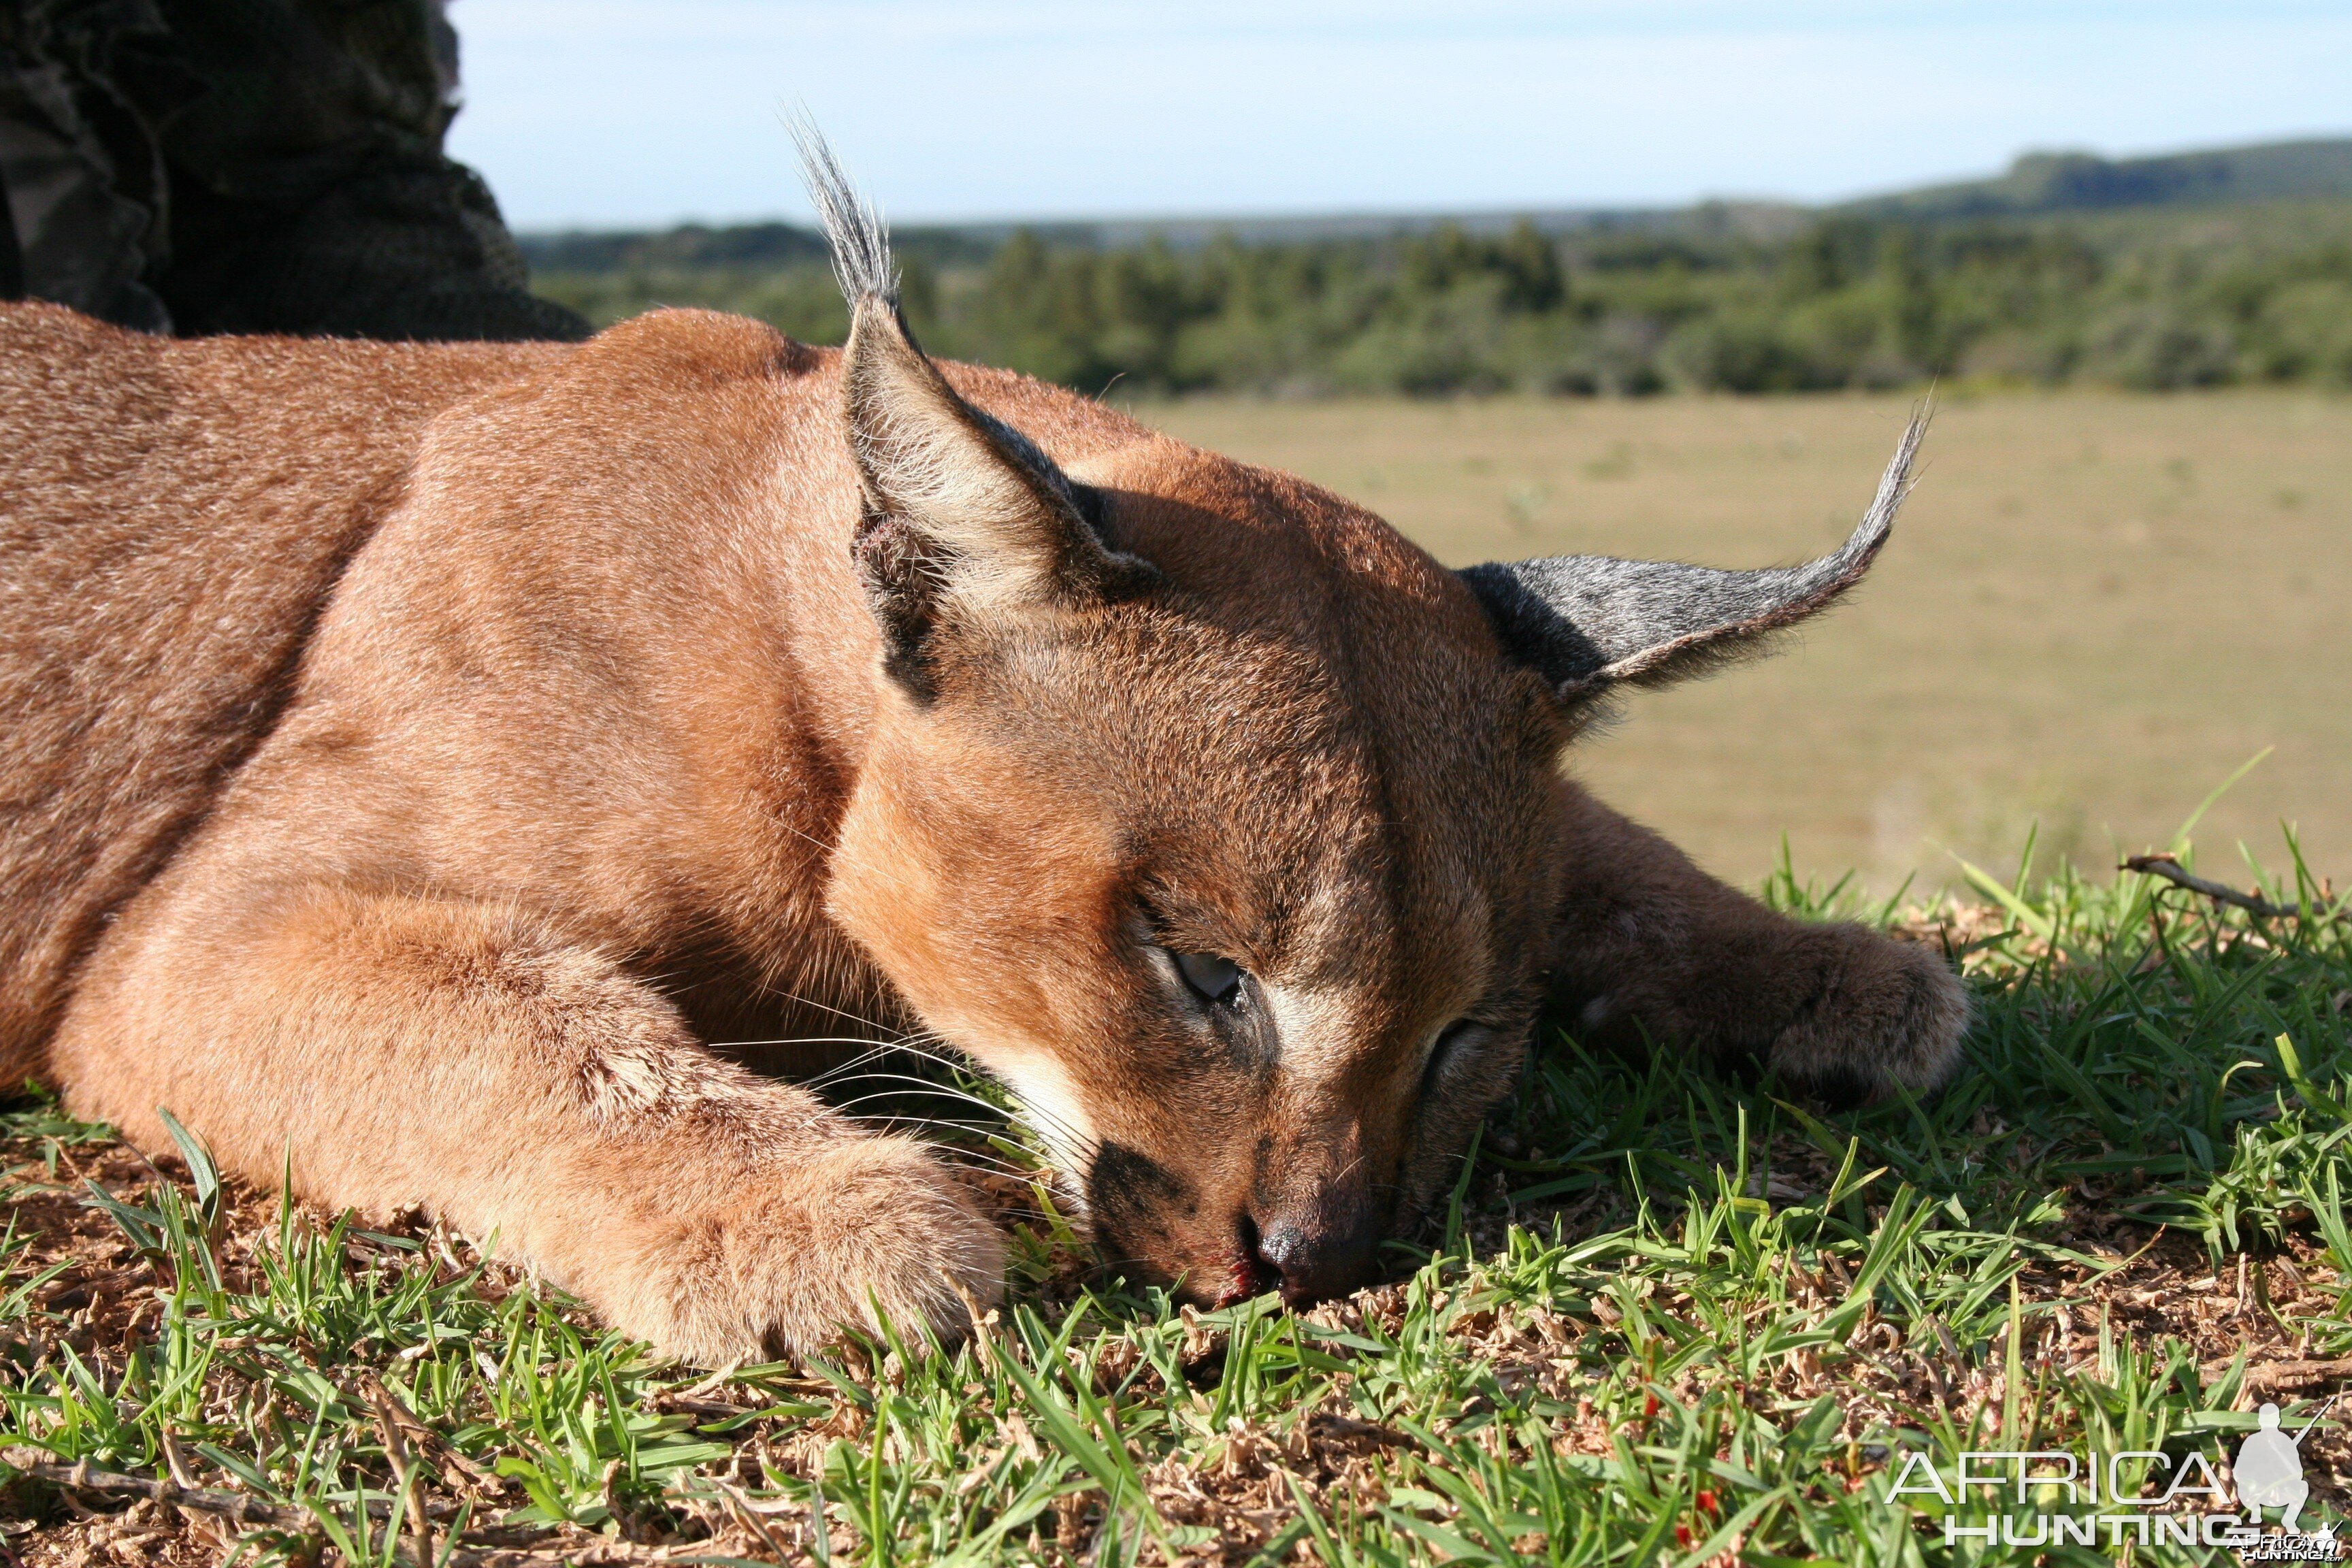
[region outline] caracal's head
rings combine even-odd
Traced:
[[[1276,1287],[1294,1303],[1350,1289],[1374,1276],[1380,1241],[1412,1226],[1454,1182],[1474,1129],[1512,1086],[1528,1048],[1559,892],[1559,754],[1595,696],[1617,681],[1662,679],[1712,661],[1818,607],[1859,576],[1886,529],[1909,445],[1854,541],[1813,566],[1750,574],[1576,557],[1448,572],[1368,512],[1304,483],[1152,437],[1064,472],[1026,437],[962,400],[911,340],[893,300],[887,250],[819,151],[814,162],[855,321],[842,365],[846,427],[864,487],[855,559],[882,637],[881,708],[834,855],[830,906],[934,1030],[1011,1086],[1064,1171],[1108,1258],[1129,1275],[1212,1302]]]

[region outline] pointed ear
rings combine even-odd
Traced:
[[[881,219],[851,188],[830,150],[811,128],[796,129],[812,195],[824,220],[853,321],[842,362],[845,422],[861,484],[863,507],[853,552],[877,614],[898,657],[911,658],[941,616],[986,623],[1057,604],[1138,591],[1159,577],[1147,562],[1107,549],[1089,514],[1091,499],[1022,434],[963,400],[917,343],[899,309],[896,274]]]
[[[1081,503],[1080,490],[1026,437],[962,399],[915,342],[893,300],[870,294],[856,301],[843,363],[845,417],[863,489],[866,517],[860,531],[893,522],[919,534],[943,586],[967,610],[988,616],[1094,595],[1129,591],[1157,575],[1144,562],[1107,549]]]
[[[1510,658],[1540,672],[1567,701],[1596,695],[1615,684],[1664,685],[1760,653],[1773,634],[1826,608],[1861,579],[1889,535],[1896,510],[1910,488],[1914,460],[1928,418],[1924,409],[1915,414],[1862,521],[1839,551],[1804,565],[1739,572],[1597,556],[1568,556],[1475,565],[1458,574],[1482,602]]]

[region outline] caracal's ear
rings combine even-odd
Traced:
[[[1565,701],[1593,697],[1615,684],[1663,685],[1762,651],[1771,635],[1824,609],[1860,580],[1888,537],[1896,510],[1911,486],[1913,465],[1928,418],[1924,407],[1914,415],[1859,526],[1838,551],[1804,565],[1743,571],[1580,555],[1476,565],[1458,574],[1482,602],[1510,658],[1543,674]]]
[[[896,270],[881,217],[851,186],[829,147],[812,126],[794,127],[811,194],[826,229],[836,273],[852,312],[843,363],[844,416],[864,495],[854,554],[887,640],[893,673],[921,688],[924,647],[940,624],[1001,622],[1086,598],[1137,592],[1159,578],[1149,563],[1107,549],[1082,503],[1082,492],[1027,437],[962,399],[916,342],[899,308]]]

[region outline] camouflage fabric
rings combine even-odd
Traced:
[[[45,298],[139,330],[187,333],[263,331],[404,339],[577,339],[589,330],[572,311],[530,295],[523,262],[483,181],[441,152],[457,103],[457,41],[439,0],[0,0],[0,176],[7,221],[0,224],[0,297]]]

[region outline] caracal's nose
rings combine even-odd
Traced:
[[[1357,1201],[1334,1210],[1328,1205],[1253,1216],[1256,1236],[1255,1255],[1265,1274],[1273,1279],[1287,1306],[1300,1310],[1321,1300],[1349,1294],[1376,1279],[1381,1228],[1369,1204]]]

